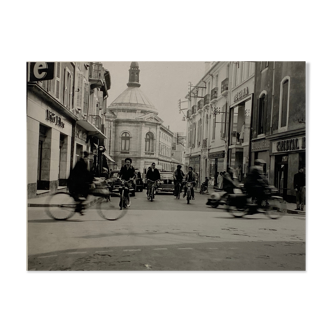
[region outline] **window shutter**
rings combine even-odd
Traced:
[[[88,114],[89,102],[89,93],[90,95],[89,83],[85,82],[84,87],[84,104],[83,111],[86,116]]]
[[[74,100],[73,89],[74,91],[73,86],[73,76],[71,72],[69,75],[70,80],[69,78],[69,83],[70,81],[69,90],[69,100],[68,102],[69,108],[71,111],[74,107]]]
[[[263,132],[265,135],[268,131],[268,96],[266,93],[265,97],[264,114],[264,125]]]
[[[254,116],[254,119],[256,119],[256,123],[254,125],[257,131],[257,136],[259,133],[259,129],[260,123],[259,118],[259,114],[260,108],[259,110],[260,104],[260,100],[258,97],[256,101],[257,102],[256,109],[256,116]]]
[[[67,79],[67,74],[66,76],[67,72],[65,67],[63,74],[64,72],[64,78],[63,83],[64,81],[63,92],[63,103],[66,108],[68,104],[68,97],[67,93],[68,89],[67,84],[68,84]]]
[[[60,99],[60,71],[61,73],[60,68],[60,62],[56,62],[56,70],[55,87],[55,97],[58,99]]]

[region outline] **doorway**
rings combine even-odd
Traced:
[[[285,200],[287,199],[288,183],[287,184],[288,174],[288,155],[279,155],[275,157],[275,185],[278,190],[279,190],[280,195],[282,195]]]

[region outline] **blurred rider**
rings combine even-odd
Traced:
[[[247,176],[247,178],[245,184],[245,188],[249,197],[253,197],[257,199],[257,203],[259,207],[260,207],[263,200],[265,196],[264,192],[265,188],[269,185],[268,179],[266,177],[263,172],[263,165],[266,163],[262,160],[258,159],[256,159],[253,167],[251,167],[250,171]]]
[[[185,177],[185,182],[193,182],[192,185],[191,190],[192,194],[192,198],[194,201],[194,191],[193,187],[195,186],[196,181],[196,177],[192,167],[189,167],[189,170]],[[187,193],[187,186],[184,186],[184,192],[183,197],[185,197]]]
[[[223,190],[229,194],[233,194],[234,193],[234,189],[238,187],[237,183],[234,178],[234,170],[232,167],[228,167],[227,171],[223,173]]]

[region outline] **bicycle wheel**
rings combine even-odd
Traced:
[[[119,219],[125,215],[127,211],[127,210],[120,207],[120,209],[119,210],[118,201],[114,199],[113,200],[110,196],[106,196],[100,198],[97,203],[97,211],[99,215],[103,218],[107,220],[115,220]]]
[[[286,205],[285,201],[278,199],[271,199],[269,200],[268,201],[268,205],[266,208],[266,213],[269,218],[273,219],[277,219],[283,216],[286,212]]]
[[[73,198],[69,193],[62,192],[58,192],[50,196],[47,202],[48,205],[46,209],[46,213],[52,218],[56,220],[66,220],[74,215],[77,204]]]

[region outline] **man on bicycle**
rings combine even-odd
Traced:
[[[130,158],[126,158],[125,161],[125,165],[120,169],[119,176],[120,179],[125,181],[129,181],[134,180],[136,176],[134,167],[130,164],[132,164],[132,159]],[[128,207],[130,206],[129,187],[126,186],[124,192],[124,196],[127,197],[128,201]]]
[[[193,182],[191,189],[192,193],[192,198],[194,201],[194,191],[193,187],[195,186],[196,181],[196,177],[192,167],[189,167],[189,170],[185,177],[185,182]],[[183,197],[185,197],[187,193],[187,186],[184,186],[184,192]]]
[[[176,196],[181,193],[182,189],[182,183],[183,179],[185,176],[182,170],[181,169],[182,166],[181,165],[177,165],[177,169],[175,170],[173,174],[174,184],[174,196]],[[178,192],[179,189],[179,194]]]
[[[159,170],[155,168],[155,163],[153,162],[149,168],[146,175],[147,183],[147,197],[149,197],[149,194],[152,187],[153,182],[150,182],[152,181],[156,181],[160,180],[160,175]],[[147,181],[150,180],[152,180],[151,181]]]

